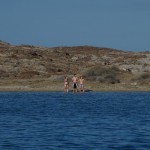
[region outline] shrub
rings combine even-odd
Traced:
[[[142,74],[139,78],[139,79],[146,80],[148,80],[146,79],[150,80],[150,74],[146,73]]]
[[[114,66],[110,67],[105,67],[98,66],[91,68],[88,70],[87,71],[85,74],[87,76],[98,76],[112,74],[118,74],[119,70],[119,69]]]
[[[52,77],[51,76],[51,80],[55,82],[63,82],[64,80],[64,76],[61,76],[57,75],[59,76],[56,75]]]
[[[99,81],[101,83],[112,83],[110,84],[120,83],[120,80],[114,75],[107,75],[102,77],[98,76],[96,79],[96,81]]]
[[[24,71],[19,74],[20,79],[21,78],[26,78],[24,79],[28,78],[31,78],[37,75],[40,75],[40,73],[36,71],[28,70],[29,71]]]
[[[120,71],[117,67],[111,66],[113,67],[110,67],[109,67],[98,66],[91,68],[84,73],[86,74],[84,74],[87,78],[88,79],[94,81],[92,80],[99,81],[101,83],[112,83],[110,84],[120,83],[120,81],[117,76],[119,76],[117,75],[121,72]]]
[[[0,70],[0,78],[2,78],[9,77],[9,73],[1,69]]]
[[[144,73],[140,75],[139,76],[132,79],[131,81],[135,82],[144,83],[145,83],[145,84],[150,82],[150,74],[148,73]]]

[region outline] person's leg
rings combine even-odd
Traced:
[[[64,92],[66,92],[66,85],[64,85]]]
[[[82,92],[82,85],[80,83],[80,92]]]
[[[84,93],[84,85],[82,85],[82,90]]]
[[[78,91],[78,86],[76,82],[76,94]]]
[[[75,91],[75,86],[73,82],[73,94]]]
[[[66,92],[70,91],[69,90],[69,85],[67,85]]]

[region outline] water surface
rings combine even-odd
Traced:
[[[85,150],[150,150],[150,92],[92,92],[80,94],[81,93],[76,94],[70,93],[66,94],[62,92],[0,92],[0,149],[5,150],[25,150],[23,149],[32,150],[72,150],[72,149]]]

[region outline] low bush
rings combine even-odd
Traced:
[[[145,83],[150,83],[150,74],[148,73],[144,73],[132,79],[131,81],[141,83],[147,84]]]
[[[139,78],[139,79],[144,80],[150,80],[150,74],[146,73],[142,74]]]
[[[20,78],[27,79],[28,78],[29,79],[37,75],[40,75],[40,73],[36,71],[28,70],[29,71],[24,71],[19,74],[18,77]]]
[[[110,84],[120,83],[120,79],[119,81],[118,76],[120,74],[120,70],[116,67],[113,66],[109,67],[98,66],[91,68],[86,71],[84,75],[85,75],[88,80],[93,81],[97,81],[101,83],[112,83]]]
[[[9,77],[9,73],[1,69],[0,70],[0,78],[5,78]]]

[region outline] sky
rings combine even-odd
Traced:
[[[7,42],[14,45],[19,45],[23,44],[41,46],[46,47],[69,46],[82,46],[86,45],[91,46],[112,48],[120,50],[131,51],[150,51],[150,0],[0,0],[0,40]]]

